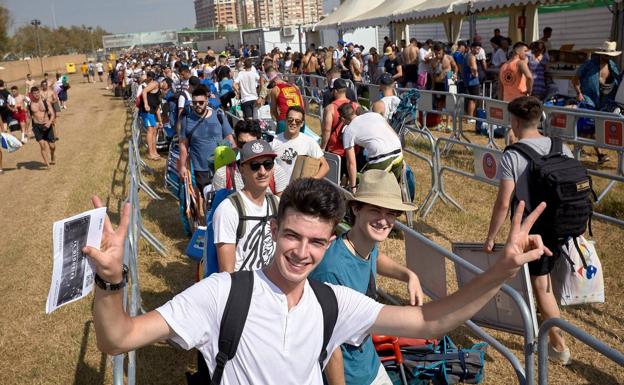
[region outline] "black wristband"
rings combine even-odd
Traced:
[[[94,280],[97,286],[102,289],[108,291],[116,291],[121,289],[125,287],[127,283],[128,270],[129,270],[127,265],[123,263],[122,268],[122,281],[118,283],[111,283],[102,279],[96,272]]]

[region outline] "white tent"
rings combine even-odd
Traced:
[[[314,30],[332,28],[337,29],[342,27],[342,24],[354,18],[375,8],[384,2],[384,0],[345,0],[340,6],[326,17],[317,23],[314,27]],[[362,25],[363,28],[371,25]]]
[[[387,25],[391,21],[390,18],[395,15],[399,15],[406,11],[415,7],[427,0],[386,0],[375,8],[347,21],[341,25],[345,28],[355,28],[363,26]]]

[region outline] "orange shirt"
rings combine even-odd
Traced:
[[[527,91],[526,78],[523,74],[519,73],[518,68],[519,58],[515,56],[515,58],[505,63],[500,67],[499,78],[503,88],[503,101],[510,101],[522,96],[526,96]]]

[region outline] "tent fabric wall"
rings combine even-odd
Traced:
[[[363,25],[387,25],[389,22],[392,15],[400,14],[405,11],[413,8],[417,5],[425,1],[426,0],[386,0],[375,8],[367,12],[361,14],[341,24],[345,28],[354,28]]]

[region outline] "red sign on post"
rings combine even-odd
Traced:
[[[526,17],[522,15],[519,15],[517,19],[517,28],[522,29],[526,28]]]
[[[490,153],[485,152],[483,156],[482,161],[483,169],[485,174],[487,178],[492,179],[496,178],[497,172],[497,167],[496,158]]]
[[[566,129],[567,127],[567,116],[563,114],[554,114],[551,116],[551,120],[550,122],[552,127],[560,129]]]
[[[623,123],[620,121],[614,121],[604,120],[604,132],[605,144],[610,145],[618,146],[622,146],[624,142],[623,137]]]
[[[502,108],[498,107],[491,107],[490,106],[489,111],[490,116],[492,119],[503,120],[504,116],[504,112]]]

